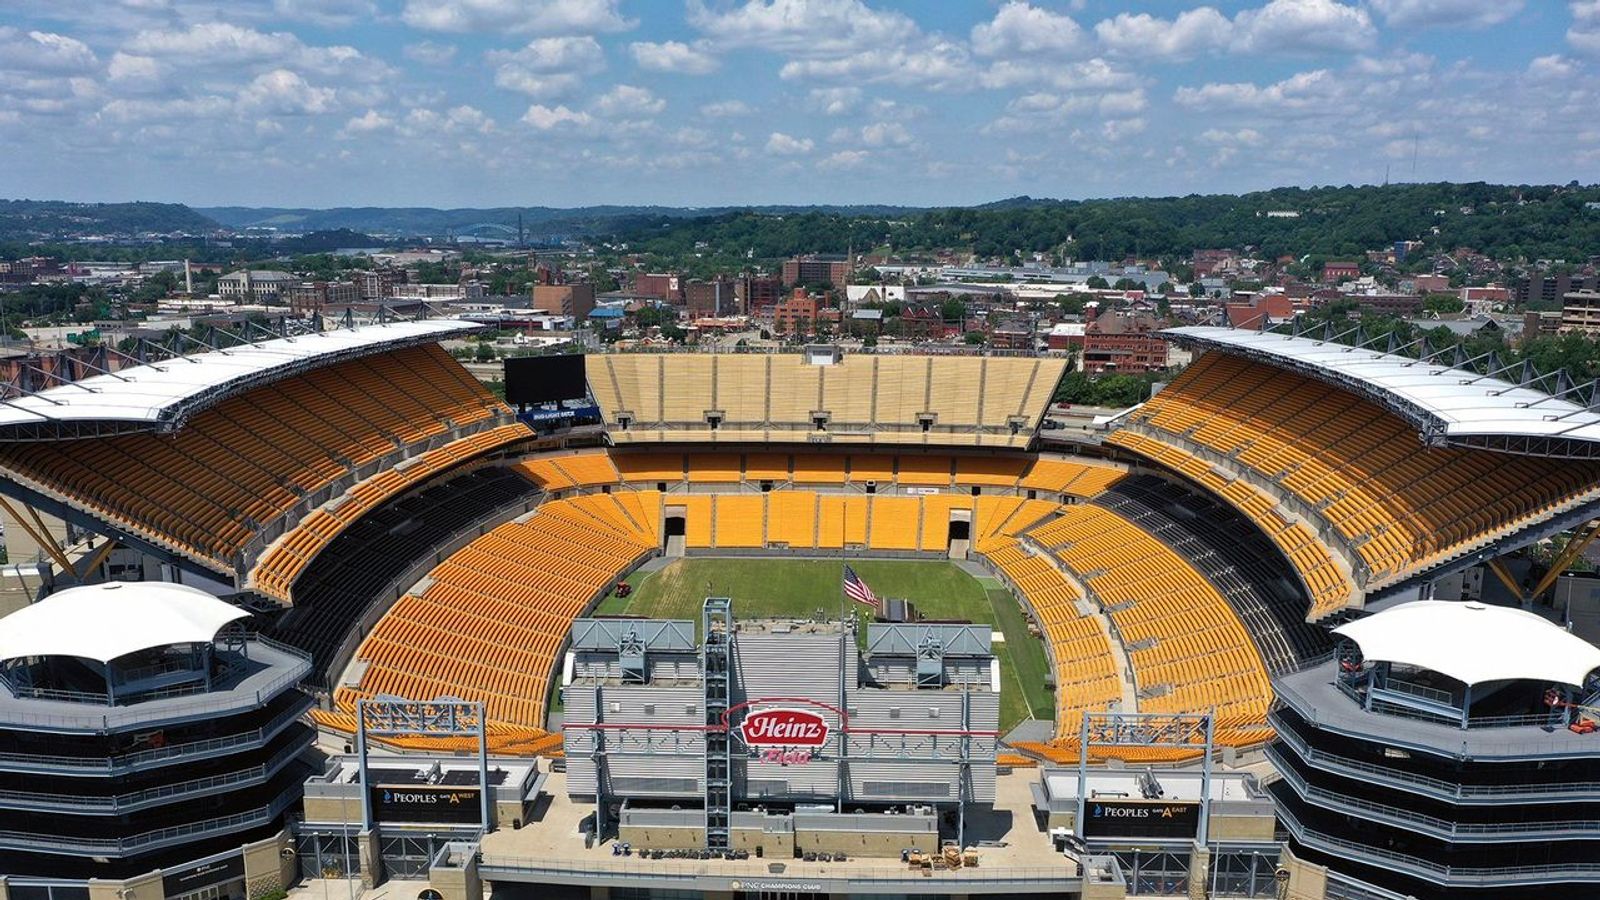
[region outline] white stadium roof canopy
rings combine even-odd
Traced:
[[[1382,661],[1426,668],[1470,685],[1503,680],[1529,680],[1581,686],[1589,673],[1600,667],[1600,649],[1536,614],[1513,608],[1492,606],[1474,602],[1418,601],[1405,603],[1337,627],[1334,632],[1355,641],[1368,661]]]
[[[1268,362],[1369,396],[1417,424],[1426,443],[1451,444],[1538,455],[1600,457],[1600,412],[1529,386],[1524,386],[1433,360],[1425,361],[1376,349],[1352,346],[1312,336],[1214,326],[1188,326],[1163,330],[1162,334],[1178,341]]]
[[[110,582],[62,590],[0,619],[0,661],[26,657],[65,656],[84,658],[104,663],[134,652],[176,644],[212,642],[221,627],[251,614],[196,588],[172,583],[152,582]]]
[[[0,441],[100,436],[125,432],[176,429],[189,416],[231,394],[318,367],[395,348],[437,341],[483,328],[481,324],[448,318],[385,322],[316,332],[233,346],[121,369],[113,374],[101,374],[0,402]]]

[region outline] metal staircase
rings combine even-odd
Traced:
[[[705,724],[709,726],[705,734],[705,823],[706,845],[708,849],[726,849],[730,848],[731,778],[730,735],[723,726],[730,702],[731,641],[733,634],[731,603],[728,598],[706,598],[703,607],[702,667],[705,697]]]

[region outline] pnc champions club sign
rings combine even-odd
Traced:
[[[747,747],[762,761],[781,765],[800,764],[812,761],[817,751],[825,745],[831,730],[827,721],[818,711],[788,706],[750,711],[738,727],[737,732]]]

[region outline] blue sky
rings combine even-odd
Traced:
[[[798,0],[0,0],[0,196],[84,200],[167,199],[199,205],[505,205],[837,203],[968,204],[1021,194],[1062,197],[1207,193],[1279,186],[1422,180],[1600,181],[1600,0],[1253,0],[1244,3]]]

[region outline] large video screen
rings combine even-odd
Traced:
[[[506,398],[509,403],[520,405],[533,405],[569,400],[581,400],[587,396],[584,357],[580,354],[510,357],[505,359],[505,376]]]

